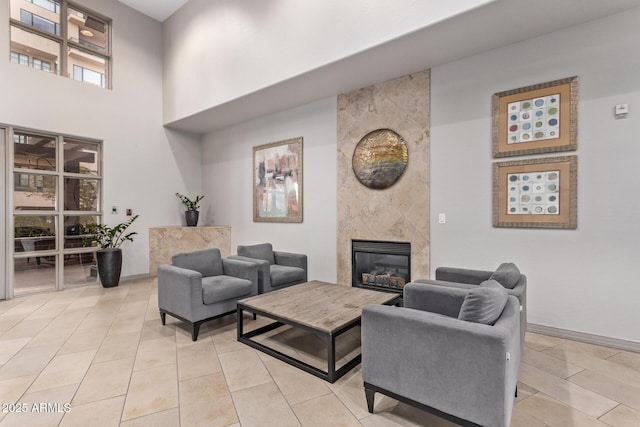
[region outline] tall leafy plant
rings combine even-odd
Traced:
[[[125,233],[131,224],[137,219],[139,215],[135,215],[125,222],[111,227],[104,224],[88,224],[84,233],[92,235],[84,241],[86,242],[95,242],[103,249],[114,248],[118,248],[126,241],[133,241],[133,236],[139,233],[135,232]]]

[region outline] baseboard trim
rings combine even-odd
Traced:
[[[141,273],[143,274],[138,274],[134,275],[124,276],[120,278],[120,282],[127,282],[136,280],[141,279],[145,279],[150,278],[150,277],[149,273]]]
[[[535,333],[592,344],[614,348],[628,351],[640,353],[640,342],[625,340],[575,331],[563,329],[542,325],[527,323],[527,332]]]

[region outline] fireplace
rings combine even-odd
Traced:
[[[401,293],[405,284],[411,281],[411,244],[406,242],[396,242],[361,240],[352,240],[352,286],[391,292]]]

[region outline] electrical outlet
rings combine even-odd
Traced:
[[[438,221],[441,225],[442,224],[446,223],[446,214],[444,213],[439,213],[438,217]]]

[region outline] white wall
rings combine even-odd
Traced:
[[[335,283],[337,279],[336,266],[337,257],[336,248],[336,193],[337,161],[336,142],[337,98],[333,97],[286,111],[270,115],[211,133],[203,136],[203,190],[209,205],[206,211],[206,221],[210,224],[231,226],[231,247],[234,254],[238,245],[271,242],[276,250],[304,253],[308,255],[309,280],[325,280]],[[253,208],[252,189],[253,165],[252,160],[253,146],[303,136],[303,187],[304,206],[302,223],[267,223],[253,222]]]
[[[637,169],[640,156],[640,57],[637,53],[640,42],[640,8],[625,13],[475,56],[432,69],[432,167],[431,171],[432,193],[432,268],[443,265],[490,269],[505,261],[514,261],[528,277],[529,322],[537,324],[640,342],[640,286],[636,283],[640,273],[640,204]],[[578,230],[504,229],[492,227],[492,190],[491,99],[493,93],[574,75],[579,75],[578,140],[578,155]],[[630,113],[628,119],[614,120],[613,105],[628,102]],[[437,213],[447,213],[447,224],[437,224]]]
[[[164,111],[166,123],[192,115],[347,57],[495,0],[459,0],[455,2],[403,0],[390,1],[384,0],[333,0],[311,1],[287,0],[272,1],[256,0],[191,0],[164,23],[165,64]]]
[[[199,138],[165,130],[162,126],[162,41],[161,24],[117,2],[109,0],[88,0],[81,4],[113,19],[113,90],[104,90],[92,85],[10,63],[9,58],[9,9],[7,5],[0,8],[0,123],[104,140],[104,212],[110,212],[111,206],[118,206],[120,214],[106,213],[105,221],[110,224],[126,220],[125,209],[132,208],[140,217],[133,227],[139,234],[133,243],[123,245],[124,255],[123,276],[148,273],[148,228],[153,226],[180,224],[183,214],[174,192],[197,193],[200,189],[201,179]]]

